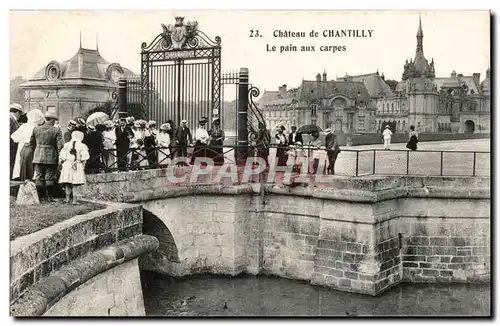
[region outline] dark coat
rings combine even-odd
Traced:
[[[192,135],[190,130],[188,127],[184,127],[184,128],[181,126],[177,128],[175,138],[181,146],[182,145],[186,145],[192,143]]]
[[[35,126],[32,133],[30,141],[30,145],[34,152],[32,162],[35,164],[45,164],[58,165],[58,157],[59,153],[64,146],[64,142],[61,128],[54,126],[45,124],[40,126]]]
[[[340,152],[340,148],[337,141],[335,134],[331,133],[329,133],[325,138],[325,146],[327,151],[331,151],[339,153]]]
[[[290,133],[288,136],[288,143],[289,145],[293,145],[297,142],[301,142],[299,143],[303,144],[303,141],[302,134],[298,133],[300,134],[295,133],[295,142],[293,139],[293,133]]]
[[[115,142],[117,148],[127,148],[127,150],[130,146],[130,138],[128,137],[133,137],[134,133],[133,135],[132,129],[128,126],[125,126],[124,130],[122,131],[121,127],[119,126],[115,128],[116,141]]]

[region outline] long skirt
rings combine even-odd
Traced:
[[[30,180],[33,178],[34,174],[34,170],[32,161],[33,159],[33,151],[29,144],[27,144],[21,149],[20,154],[19,165],[20,163],[19,180],[21,181]]]
[[[207,157],[208,149],[207,151],[207,146],[199,141],[196,141],[194,148],[193,154],[191,160],[191,164],[193,165],[195,161],[196,157]]]
[[[214,165],[223,165],[224,163],[223,145],[223,141],[213,141],[210,143],[210,147],[208,151],[208,156],[214,160]]]
[[[157,154],[158,152],[158,162],[157,162],[160,167],[167,166],[171,164],[170,152],[169,148],[159,148]]]
[[[277,164],[277,166],[285,166],[287,161],[286,148],[282,147],[278,147],[276,153],[276,157],[278,161]]]

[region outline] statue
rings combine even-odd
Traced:
[[[188,22],[184,25],[183,20],[184,22],[184,17],[175,17],[175,25],[169,25],[168,27],[161,23],[162,29],[163,27],[164,34],[169,36],[174,49],[182,49],[185,45],[195,34],[197,30],[198,22]]]

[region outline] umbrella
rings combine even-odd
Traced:
[[[314,132],[318,132],[318,133],[322,132],[322,129],[316,125],[312,125],[313,124],[309,125],[305,125],[301,127],[297,130],[297,133],[306,134],[310,134]]]
[[[98,112],[91,114],[87,119],[87,126],[92,126],[94,127],[100,124],[104,124],[105,121],[109,120],[109,116],[106,113],[102,112]]]

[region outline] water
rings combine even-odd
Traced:
[[[490,316],[490,284],[455,284],[449,285],[427,284],[403,284],[375,297],[352,293],[342,292],[297,281],[269,276],[240,276],[233,278],[214,276],[193,277],[188,279],[176,280],[153,273],[143,273],[142,278],[147,316],[325,316]]]

